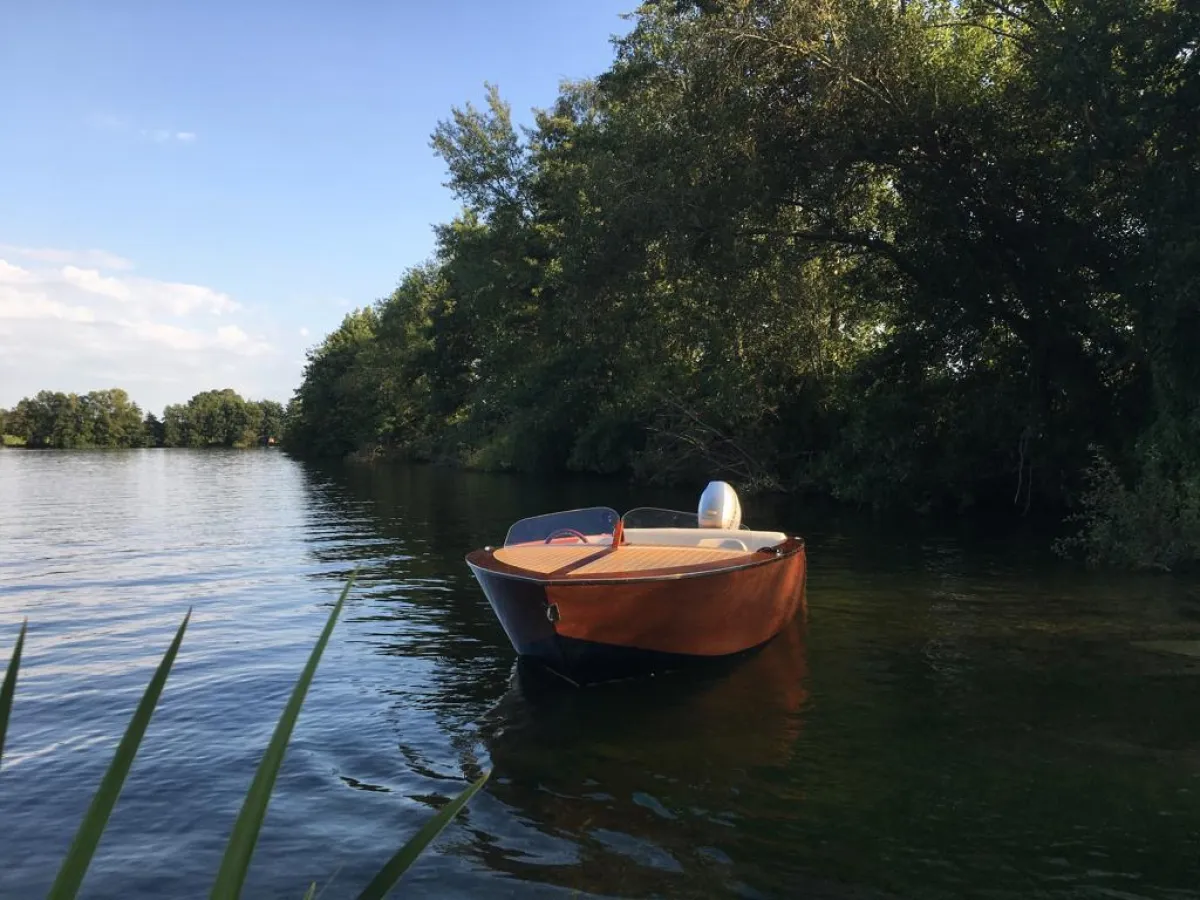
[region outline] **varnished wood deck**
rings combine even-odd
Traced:
[[[569,568],[569,572],[562,573],[572,577],[679,568],[697,565],[743,560],[754,555],[745,551],[707,548],[656,546],[622,546],[614,552],[605,552],[607,548],[591,545],[547,546],[504,546],[493,553],[498,562],[536,574],[546,575]]]

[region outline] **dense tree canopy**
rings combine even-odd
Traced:
[[[202,392],[185,404],[168,406],[161,421],[152,413],[145,416],[122,389],[110,389],[81,395],[46,391],[20,401],[11,411],[0,411],[0,431],[23,441],[28,448],[81,449],[96,448],[238,446],[273,443],[281,438],[285,410],[275,401],[247,401],[230,389]]]
[[[280,436],[283,414],[282,405],[273,401],[247,401],[231,389],[205,391],[194,396],[185,404],[170,405],[165,408],[161,425],[163,446],[172,447],[203,447],[212,446],[238,447],[271,443]]]
[[[632,472],[648,478],[730,476],[740,483],[811,489],[874,507],[1064,509],[1082,505],[1088,521],[1077,543],[1089,556],[1164,566],[1200,553],[1200,6],[1170,0],[672,0],[643,5],[608,70],[591,81],[567,84],[529,129],[517,129],[497,90],[489,87],[485,106],[457,108],[432,136],[463,212],[439,230],[436,259],[407,273],[392,296],[352,316],[314,352],[294,403],[287,443],[299,451],[337,454],[374,447],[485,466]]]
[[[39,392],[35,397],[22,399],[5,417],[5,432],[23,440],[31,448],[57,448],[61,449],[138,447],[143,445],[142,412],[122,389],[109,389],[81,395],[46,391]]]
[[[340,327],[328,336],[319,347],[309,353],[304,379],[288,409],[286,437],[293,448],[302,448],[313,455],[343,455],[370,441],[379,425],[382,402],[376,392],[382,387],[363,380],[371,374],[365,363],[365,350],[373,344],[378,317],[373,309],[355,310],[346,317]]]

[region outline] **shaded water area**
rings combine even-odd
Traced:
[[[694,507],[696,492],[640,491],[606,480],[543,481],[415,467],[307,467],[273,451],[72,453],[0,452],[0,651],[5,660],[23,616],[31,632],[0,779],[0,898],[43,896],[143,687],[189,605],[196,611],[184,647],[85,885],[85,897],[205,897],[243,794],[284,702],[346,574],[357,564],[363,573],[309,693],[259,844],[245,896],[299,898],[314,879],[329,898],[352,897],[437,805],[486,767],[494,779],[403,882],[402,896],[1200,898],[1200,659],[1178,652],[1200,637],[1200,585],[1184,580],[1085,573],[1049,558],[1042,543],[881,524],[762,497],[746,501],[748,524],[803,533],[810,543],[809,615],[757,655],[724,672],[667,676],[579,691],[549,688],[521,676],[504,635],[462,561],[469,548],[500,541],[512,519],[552,509],[594,504]]]

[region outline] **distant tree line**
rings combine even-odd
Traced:
[[[310,354],[284,438],[295,452],[329,455],[372,449],[493,468],[627,472],[663,480],[727,475],[742,484],[817,491],[874,508],[1083,512],[1075,548],[1093,559],[1166,566],[1200,557],[1200,8],[1178,0],[702,0],[651,0],[641,6],[609,69],[595,79],[566,84],[529,129],[517,129],[498,91],[489,88],[486,106],[457,108],[432,136],[463,212],[439,229],[436,258],[407,272],[391,296],[352,314]]]
[[[188,403],[166,407],[161,424],[162,445],[170,447],[245,446],[256,443],[264,444],[278,439],[282,434],[284,411],[282,405],[274,401],[246,401],[231,389],[204,392],[196,395]]]
[[[104,449],[150,447],[240,447],[274,443],[282,436],[284,409],[279,402],[246,400],[231,389],[203,391],[184,404],[167,406],[161,419],[151,413],[144,414],[123,389],[112,389],[80,394],[44,391],[31,398],[24,398],[10,410],[0,410],[0,432],[33,449]]]

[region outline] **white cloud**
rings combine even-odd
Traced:
[[[0,243],[0,255],[20,257],[36,261],[60,265],[75,265],[106,270],[126,271],[133,268],[132,262],[117,255],[94,249],[79,251],[45,248],[27,248]]]
[[[204,349],[206,344],[219,342],[200,332],[186,329],[172,324],[147,321],[118,320],[115,324],[122,328],[132,335],[150,344],[156,344],[174,351],[195,351]]]
[[[301,337],[308,337],[310,333],[308,327],[301,327],[298,332]]]
[[[57,262],[81,257],[66,251],[0,247],[0,408],[42,389],[82,392],[115,385],[124,386],[139,403],[156,412],[169,402],[182,402],[201,390],[230,386],[249,396],[285,397],[298,374],[290,360],[293,351],[282,353],[242,316],[247,312],[226,293],[201,285],[159,280]],[[16,264],[14,256],[51,265]]]
[[[219,315],[223,313],[235,312],[241,307],[226,294],[203,286],[180,283],[150,281],[139,279],[134,284],[136,295],[152,302],[160,302],[176,315],[185,315],[195,311],[204,311]]]
[[[0,283],[0,319],[20,320],[37,319],[52,319],[77,322],[95,322],[95,312],[84,306],[74,306],[53,300],[43,293],[34,291],[23,291],[10,286],[21,282],[13,282],[9,284]]]
[[[69,263],[56,270],[43,269],[34,271],[7,262],[0,256],[0,283],[24,283],[61,284],[85,293],[108,298],[150,313],[168,313],[174,316],[184,316],[196,312],[205,312],[217,315],[236,312],[241,308],[228,294],[200,285],[165,281],[128,275],[104,275],[99,268],[85,268]],[[89,254],[73,254],[68,251],[40,249],[36,250],[0,245],[0,253],[53,262],[84,257]],[[98,251],[88,251],[93,258],[111,257],[126,268],[133,268],[129,261]]]
[[[63,281],[84,291],[124,302],[130,299],[131,293],[127,284],[120,279],[101,275],[99,271],[92,269],[81,269],[72,265],[67,265],[61,269],[61,277]]]
[[[226,294],[203,286],[134,277],[103,276],[98,270],[66,266],[59,272],[63,281],[85,292],[140,306],[148,310],[164,311],[178,317],[199,311],[218,315],[238,310],[239,306]]]
[[[196,135],[194,132],[180,131],[181,132],[176,132],[174,136],[177,141],[184,143],[190,143],[196,141]]]
[[[220,345],[227,348],[234,349],[247,356],[256,356],[271,352],[273,348],[267,342],[255,340],[241,328],[235,325],[228,325],[217,328],[217,340]]]
[[[0,259],[0,284],[25,284],[37,281],[32,273],[18,266],[9,263],[3,259]]]

